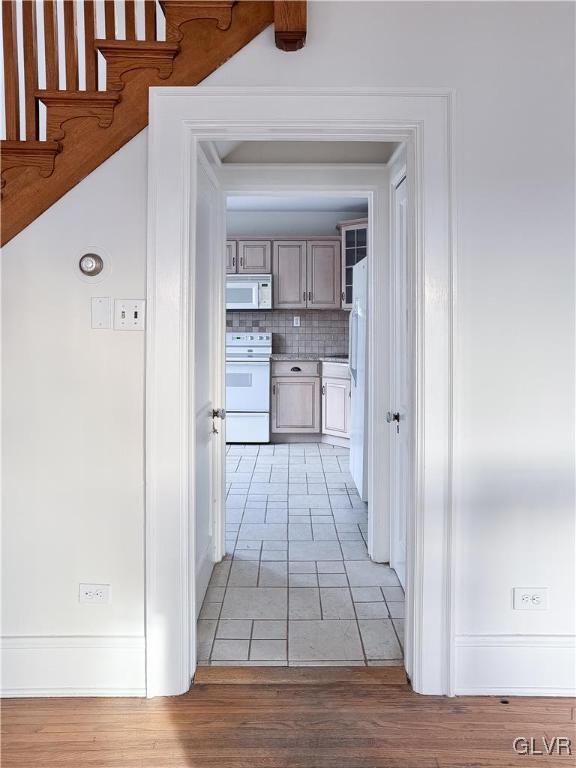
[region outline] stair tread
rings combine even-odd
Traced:
[[[118,40],[98,39],[94,41],[94,47],[99,50],[105,49],[109,50],[128,51],[132,54],[144,53],[151,51],[178,52],[180,48],[178,43],[170,41],[156,41],[134,40]]]
[[[332,684],[368,684],[402,686],[408,683],[405,671],[402,666],[366,667],[349,666],[287,667],[249,666],[199,666],[196,671],[194,684],[243,684],[250,685],[305,684],[319,685]]]
[[[114,90],[102,91],[97,90],[91,91],[76,91],[40,89],[35,92],[35,96],[43,97],[59,98],[74,101],[99,100],[105,101],[111,99],[116,100],[120,100],[121,96]]]
[[[3,152],[10,150],[20,151],[20,150],[24,151],[28,149],[36,151],[43,151],[47,153],[58,152],[61,150],[62,146],[60,142],[47,140],[9,140],[3,139],[0,143]]]

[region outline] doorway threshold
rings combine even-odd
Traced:
[[[253,685],[304,685],[351,684],[405,686],[409,684],[404,668],[400,666],[361,667],[355,666],[302,666],[298,667],[238,666],[198,666],[194,679],[194,684]]]

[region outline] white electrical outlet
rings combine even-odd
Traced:
[[[293,327],[300,327],[301,323],[301,318],[298,316],[294,316],[293,319]]]
[[[513,590],[513,608],[517,610],[546,610],[548,607],[548,588],[527,588],[515,587]]]
[[[111,588],[109,584],[79,584],[79,602],[89,604],[107,604],[111,602]]]
[[[145,301],[132,299],[116,299],[114,303],[114,330],[144,330],[145,326]]]

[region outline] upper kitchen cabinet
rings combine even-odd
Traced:
[[[368,219],[353,220],[355,221],[343,222],[340,225],[342,240],[342,260],[341,295],[342,301],[341,306],[345,309],[352,309],[352,304],[353,286],[352,282],[353,266],[367,256],[367,241]]]
[[[237,244],[238,249],[237,258],[237,272],[240,274],[270,274],[272,263],[272,245],[270,241],[266,240],[251,240],[249,241],[239,240]]]
[[[236,273],[237,269],[237,241],[227,241],[226,246],[226,273]]]
[[[306,241],[287,240],[285,241],[274,241],[273,248],[273,264],[272,268],[273,282],[273,304],[275,309],[302,309],[307,307]]]
[[[274,309],[340,309],[340,244],[338,240],[291,240],[273,241],[273,289]]]
[[[340,244],[336,241],[308,241],[307,246],[307,307],[314,309],[339,309],[341,305],[341,275]]]

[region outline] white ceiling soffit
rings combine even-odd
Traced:
[[[286,196],[277,196],[267,195],[253,196],[228,196],[227,201],[227,210],[242,212],[256,211],[279,212],[329,212],[358,213],[359,216],[367,213],[368,207],[367,198],[334,196],[302,196],[298,195]]]
[[[238,163],[310,163],[345,164],[387,163],[398,144],[390,142],[369,142],[357,141],[337,142],[315,141],[216,141],[214,144],[222,162],[227,164]]]

